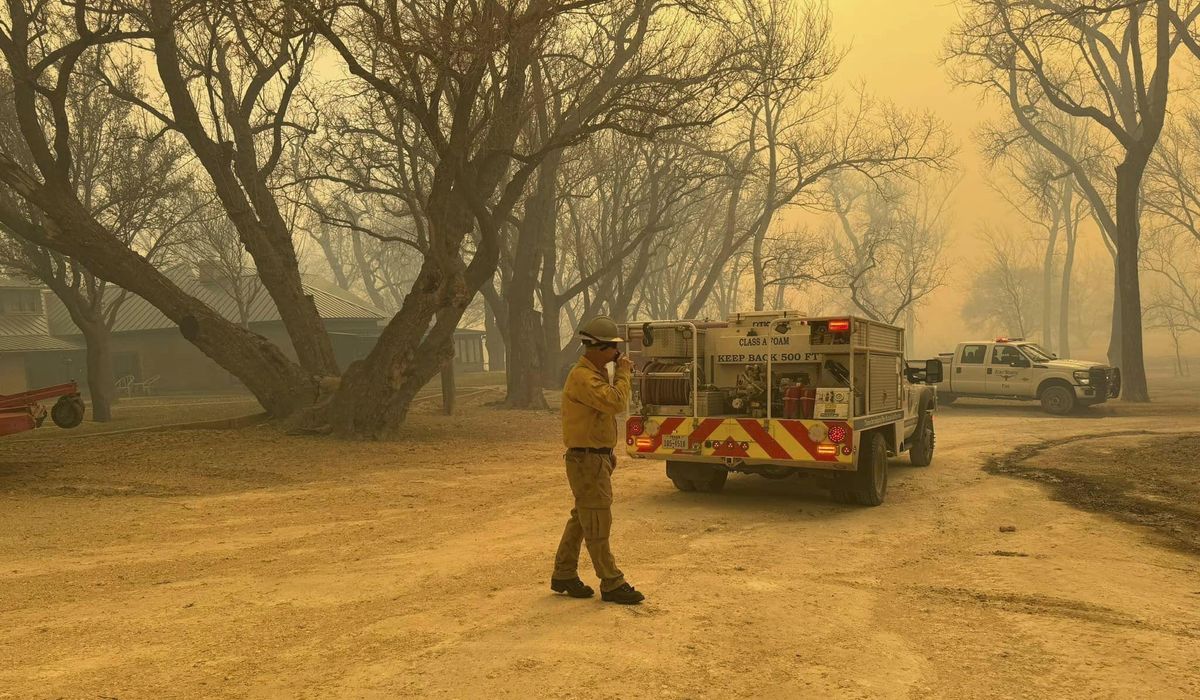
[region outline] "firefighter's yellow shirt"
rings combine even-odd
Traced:
[[[591,363],[586,357],[581,357],[579,361],[571,370],[564,385],[562,401],[562,419],[564,443],[566,447],[614,448],[617,438],[616,416],[626,410],[631,388],[631,374],[629,370],[618,368],[612,386],[608,381],[607,372]]]

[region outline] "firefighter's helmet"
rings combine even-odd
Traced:
[[[601,315],[593,318],[582,325],[579,330],[579,334],[584,343],[597,344],[624,342],[617,325],[610,317]]]

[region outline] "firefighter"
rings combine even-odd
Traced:
[[[584,353],[567,377],[562,395],[562,418],[567,479],[574,496],[574,503],[556,554],[550,589],[577,598],[589,598],[595,592],[578,577],[578,562],[581,544],[586,544],[596,574],[600,580],[601,600],[625,604],[639,604],[645,597],[627,583],[617,566],[610,546],[612,490],[611,477],[615,464],[613,448],[617,439],[617,415],[625,411],[630,392],[632,362],[618,351],[617,343],[624,342],[614,321],[604,315],[586,322],[579,331]],[[610,385],[606,364],[616,362],[615,377]]]

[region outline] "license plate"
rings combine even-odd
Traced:
[[[672,449],[683,450],[688,449],[688,437],[680,435],[670,435],[663,438],[662,444],[665,449]]]

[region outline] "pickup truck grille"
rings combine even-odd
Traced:
[[[1115,398],[1119,396],[1121,387],[1120,369],[1112,367],[1094,367],[1089,370],[1090,385],[1094,388],[1098,396],[1105,396],[1109,398]]]

